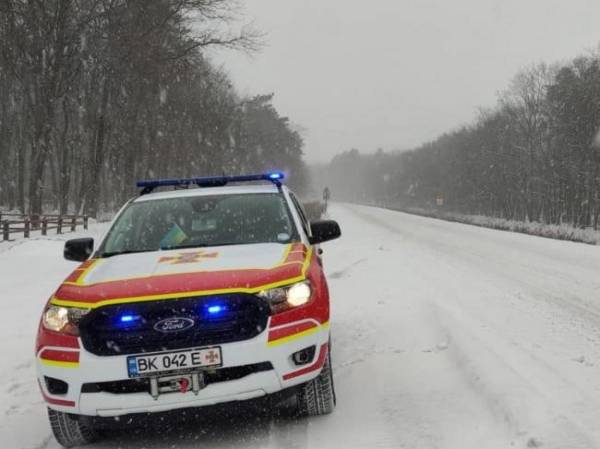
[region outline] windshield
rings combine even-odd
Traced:
[[[204,196],[193,196],[134,202],[123,212],[112,227],[99,251],[101,258],[118,254],[184,248],[259,243],[287,243],[300,240],[284,198],[281,194],[268,193],[266,194],[235,194]]]

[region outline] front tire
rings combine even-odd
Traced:
[[[336,399],[332,371],[330,354],[329,353],[319,376],[305,384],[297,395],[298,409],[300,416],[316,416],[332,413],[336,404]]]
[[[59,444],[66,448],[70,448],[74,446],[79,446],[88,444],[96,440],[98,435],[96,431],[89,421],[85,418],[63,412],[48,409],[49,421],[54,435]]]

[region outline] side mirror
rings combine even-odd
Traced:
[[[80,238],[78,239],[73,239],[69,240],[65,243],[64,250],[64,257],[66,260],[82,262],[87,260],[93,252],[94,238]]]
[[[335,239],[341,236],[341,231],[339,226],[337,222],[332,220],[318,220],[320,221],[311,222],[311,230],[312,236],[310,239],[310,244],[316,244],[324,242]]]

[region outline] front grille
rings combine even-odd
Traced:
[[[80,323],[80,333],[84,348],[95,355],[104,356],[121,355],[163,351],[227,343],[246,340],[254,337],[263,332],[266,327],[270,311],[268,303],[252,294],[235,294],[165,300],[105,306],[92,311],[84,317]],[[154,326],[159,322],[171,318],[184,318],[194,320],[194,325],[187,329],[174,332],[165,333],[155,330]]]
[[[149,378],[140,378],[138,379],[129,379],[117,381],[105,382],[87,383],[83,384],[81,393],[92,393],[105,392],[115,394],[123,394],[145,392],[150,392]],[[240,379],[248,375],[255,373],[273,370],[273,365],[269,362],[262,362],[254,364],[204,371],[204,384],[207,385],[215,383]]]

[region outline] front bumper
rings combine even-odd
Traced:
[[[320,323],[312,319],[307,319],[275,327],[268,326],[268,330],[249,340],[221,345],[222,351],[223,368],[232,368],[269,362],[273,369],[252,373],[236,379],[210,383],[196,394],[190,391],[165,393],[155,399],[147,392],[110,393],[105,391],[95,392],[82,392],[83,385],[128,380],[127,365],[127,356],[97,356],[88,352],[79,343],[79,348],[41,347],[37,354],[38,381],[43,395],[49,407],[63,412],[92,416],[117,416],[134,413],[159,412],[183,408],[204,406],[227,402],[251,399],[274,393],[306,382],[316,377],[320,372],[328,349],[329,333],[328,323]],[[299,367],[291,359],[291,354],[311,346],[316,348],[313,359]],[[49,391],[46,378],[58,379],[68,384],[67,394],[53,394]]]

